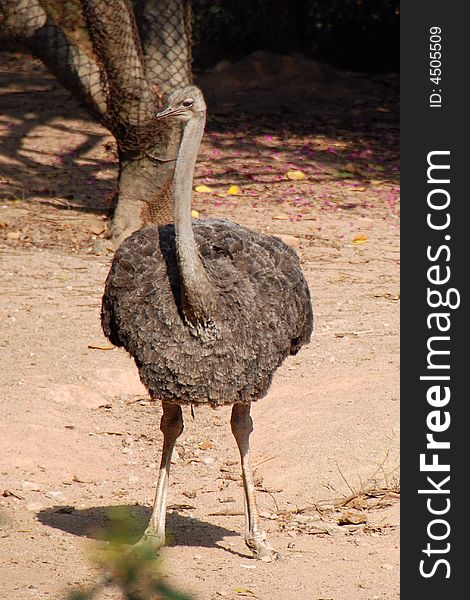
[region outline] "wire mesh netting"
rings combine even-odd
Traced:
[[[115,136],[122,151],[142,150],[164,142],[166,131],[155,120],[156,108],[160,106],[163,94],[174,88],[184,86],[191,82],[191,2],[184,0],[137,0],[133,3],[129,0],[81,0],[83,14],[75,18],[86,26],[86,38],[82,45],[71,39],[55,21],[54,17],[64,18],[60,4],[46,0],[0,0],[0,8],[3,15],[3,27],[10,35],[22,41],[41,59],[66,87],[79,97]]]
[[[191,53],[192,42],[191,37],[191,30],[192,12],[190,0],[162,0],[158,2],[135,1],[133,4],[142,43],[145,52],[146,68],[149,81],[157,83],[165,93],[170,89],[186,85],[192,80],[191,67],[192,58]]]
[[[82,0],[83,7],[93,48],[101,67],[102,83],[107,99],[107,124],[116,137],[121,149],[126,151],[146,149],[160,143],[165,144],[167,132],[155,119],[156,107],[160,105],[163,92],[188,84],[191,80],[190,55],[189,4],[178,0],[145,0],[135,3],[135,12],[130,0]]]

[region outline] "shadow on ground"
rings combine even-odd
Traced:
[[[78,510],[70,506],[56,506],[40,511],[37,516],[38,520],[44,525],[67,532],[74,535],[102,541],[106,541],[117,535],[122,543],[134,544],[141,538],[150,517],[151,509],[140,505],[124,506],[113,506],[91,507],[86,509]],[[220,547],[218,542],[229,536],[240,536],[238,532],[191,517],[169,510],[167,514],[167,545],[176,546]],[[122,519],[116,528],[117,520],[113,515],[124,515],[125,521],[123,526]]]
[[[359,180],[373,177],[398,184],[397,160],[399,132],[398,128],[397,81],[393,79],[349,77],[337,96],[321,95],[318,86],[297,96],[283,88],[268,90],[244,90],[227,98],[218,96],[220,90],[205,89],[209,104],[209,116],[206,135],[211,141],[221,171],[212,175],[214,182],[222,184],[240,174],[240,164],[260,160],[264,165],[251,166],[259,182],[272,186],[271,171],[265,172],[264,166],[272,164],[272,154],[276,153],[288,162],[319,165],[320,169],[352,169]],[[4,54],[5,64],[3,71],[5,88],[0,95],[3,133],[0,139],[1,182],[5,200],[37,201],[60,210],[74,209],[97,214],[106,214],[109,210],[116,184],[117,163],[113,138],[103,129],[97,126],[85,111],[37,61],[25,55]],[[325,149],[311,147],[311,139],[326,139]],[[47,146],[41,132],[46,126],[48,130]],[[201,163],[202,170],[209,170],[212,157],[207,164]],[[240,183],[252,183],[251,173],[246,181],[241,176]],[[276,142],[263,140],[276,135]],[[231,169],[235,155],[239,162]],[[367,174],[359,174],[367,167]]]

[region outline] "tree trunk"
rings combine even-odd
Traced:
[[[166,90],[189,83],[189,58],[187,24],[171,21],[172,25],[168,24],[169,10],[174,17],[183,18],[182,0],[141,0],[136,7],[140,25],[139,31],[143,39],[143,48],[139,39],[138,30],[129,0],[82,0],[94,49],[104,66],[109,87],[108,113],[111,129],[117,138],[120,163],[118,194],[116,205],[108,233],[116,246],[131,233],[146,224],[165,224],[173,221],[172,185],[175,159],[181,136],[180,124],[164,125],[156,121],[155,116],[161,106],[161,90]],[[168,64],[167,49],[158,33],[164,27],[171,29],[175,46],[173,52],[180,55],[178,66],[182,69],[175,81],[175,70],[166,68]],[[162,62],[160,71],[157,75],[151,70],[159,64],[157,58]]]
[[[119,192],[118,201],[115,207],[109,230],[110,237],[115,245],[119,245],[129,234],[147,224],[164,224],[173,222],[173,196],[172,192],[175,161],[181,137],[181,131],[179,127],[162,129],[154,146],[143,153],[137,153],[120,149],[119,156],[120,169],[119,176]]]

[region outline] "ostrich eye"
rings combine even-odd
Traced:
[[[193,99],[187,99],[183,101],[182,104],[183,107],[188,108],[192,106],[194,102]]]

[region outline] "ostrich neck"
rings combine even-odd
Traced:
[[[192,226],[191,203],[194,171],[198,152],[204,130],[205,120],[202,115],[186,122],[175,168],[174,181],[174,219],[176,239],[176,248],[180,273],[182,288],[183,311],[188,322],[197,328],[210,321],[212,302],[212,287],[200,256],[195,240]]]

